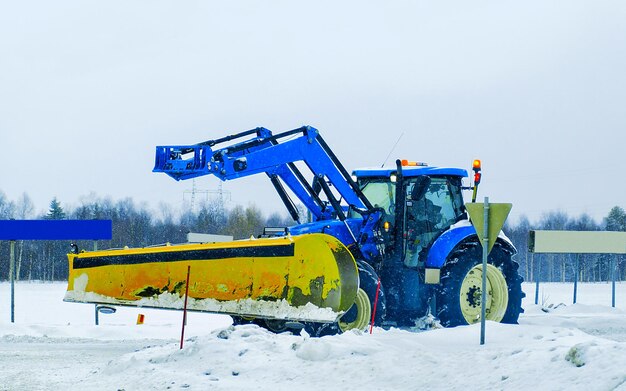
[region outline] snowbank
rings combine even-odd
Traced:
[[[101,326],[93,325],[94,308],[90,305],[63,303],[65,284],[18,284],[16,291],[16,324],[8,323],[8,284],[0,285],[0,327],[0,384],[2,389],[135,390],[195,389],[208,390],[252,389],[256,390],[323,389],[398,390],[536,389],[565,390],[626,390],[626,309],[605,306],[606,295],[600,294],[592,301],[592,295],[579,296],[579,304],[567,305],[571,284],[546,284],[556,302],[534,305],[533,286],[526,284],[525,314],[520,318],[520,325],[505,325],[488,322],[486,344],[479,346],[480,325],[416,332],[375,328],[373,334],[355,332],[320,338],[271,333],[252,325],[230,326],[230,317],[190,313],[184,348],[179,350],[181,312],[119,307],[117,314],[101,315]],[[135,325],[137,313],[145,313],[145,325]],[[626,294],[626,285],[619,284],[618,296]]]

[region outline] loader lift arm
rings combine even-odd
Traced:
[[[177,146],[156,146],[156,154],[154,172],[162,172],[177,180],[182,180],[212,174],[224,181],[262,173],[268,176],[294,220],[300,223],[300,217],[294,204],[284,188],[283,182],[307,208],[317,221],[334,219],[336,215],[340,220],[345,221],[346,216],[341,204],[342,199],[365,217],[370,215],[375,209],[360,189],[315,128],[308,126],[299,128],[274,135],[268,129],[261,127],[215,140],[210,140],[193,145]],[[313,185],[309,184],[299,168],[294,164],[299,161],[303,161],[314,176]],[[218,148],[215,146],[253,135],[253,137],[240,142]],[[319,190],[324,191],[327,201],[323,201],[319,196]],[[339,194],[339,200],[330,189],[331,185]]]

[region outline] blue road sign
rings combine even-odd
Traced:
[[[0,220],[0,240],[112,240],[112,220]]]

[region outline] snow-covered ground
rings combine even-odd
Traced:
[[[578,304],[572,305],[573,284],[541,284],[538,306],[534,305],[534,284],[525,284],[525,311],[518,326],[487,322],[486,345],[479,346],[480,325],[420,332],[374,329],[373,334],[354,332],[322,338],[273,334],[252,325],[232,327],[229,317],[196,313],[189,313],[183,350],[179,349],[182,312],[119,307],[115,314],[100,315],[100,326],[94,326],[94,309],[92,305],[63,303],[65,284],[20,283],[16,285],[15,324],[10,323],[9,284],[0,285],[0,390],[161,390],[174,389],[217,390],[333,390],[337,389],[380,390],[526,390],[626,390],[626,283],[618,284],[616,308],[611,308],[611,284],[579,284]],[[138,313],[145,314],[145,324],[135,325]]]

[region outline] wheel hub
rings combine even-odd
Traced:
[[[472,307],[476,307],[481,305],[481,288],[476,286],[473,286],[468,289],[467,298],[468,304]]]

